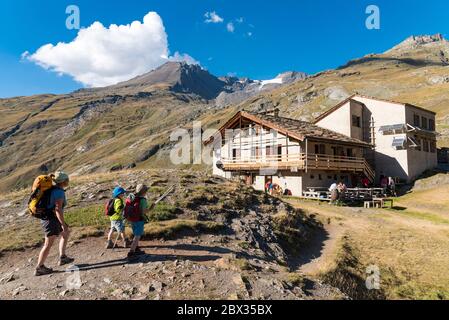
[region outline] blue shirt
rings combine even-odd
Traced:
[[[49,209],[55,209],[56,205],[56,201],[61,200],[63,200],[63,209],[67,204],[67,202],[65,192],[64,190],[59,188],[54,188],[56,189],[53,189],[51,194],[49,203],[48,208]]]

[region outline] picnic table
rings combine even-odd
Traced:
[[[303,192],[303,197],[309,199],[313,199],[326,201],[330,200],[330,193],[327,188],[323,187],[310,187],[306,188],[308,191]]]

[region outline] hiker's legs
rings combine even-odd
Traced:
[[[112,236],[114,232],[114,228],[111,228],[108,235],[108,241],[112,241]]]
[[[141,237],[139,236],[135,236],[131,245],[130,251],[133,252],[135,252],[139,244],[140,239]]]
[[[67,231],[63,231],[61,234],[61,238],[60,240],[59,247],[60,257],[62,257],[66,256],[66,249],[70,234],[70,232],[68,229]]]
[[[45,263],[46,260],[53,245],[55,240],[56,240],[57,236],[51,236],[45,238],[45,242],[43,247],[39,255],[38,261],[37,268],[42,267]]]

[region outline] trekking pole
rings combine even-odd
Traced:
[[[120,232],[117,232],[117,237],[114,243],[112,250],[114,250],[115,249],[117,244],[120,237]]]
[[[162,201],[173,191],[174,191],[175,185],[171,185],[173,186],[170,186],[164,194],[155,201],[154,205],[156,205]]]

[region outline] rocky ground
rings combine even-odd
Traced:
[[[340,299],[346,297],[338,290],[300,273],[301,266],[320,254],[320,246],[313,242],[322,240],[315,235],[322,232],[322,226],[304,213],[278,200],[257,192],[236,182],[229,182],[200,173],[171,171],[172,172],[136,171],[76,178],[68,192],[69,203],[66,217],[75,232],[67,253],[77,259],[74,266],[56,268],[57,250],[53,250],[48,263],[58,273],[38,278],[32,275],[39,249],[41,235],[38,223],[25,215],[26,191],[5,196],[0,205],[0,243],[2,250],[0,261],[0,299],[261,299]],[[104,232],[107,228],[107,219],[102,216],[101,207],[114,186],[119,184],[131,191],[140,180],[151,185],[150,199],[154,199],[170,185],[175,184],[175,192],[150,215],[151,221],[146,227],[147,235],[141,247],[148,253],[132,264],[124,260],[127,249],[105,250]],[[310,250],[316,247],[316,253]]]

